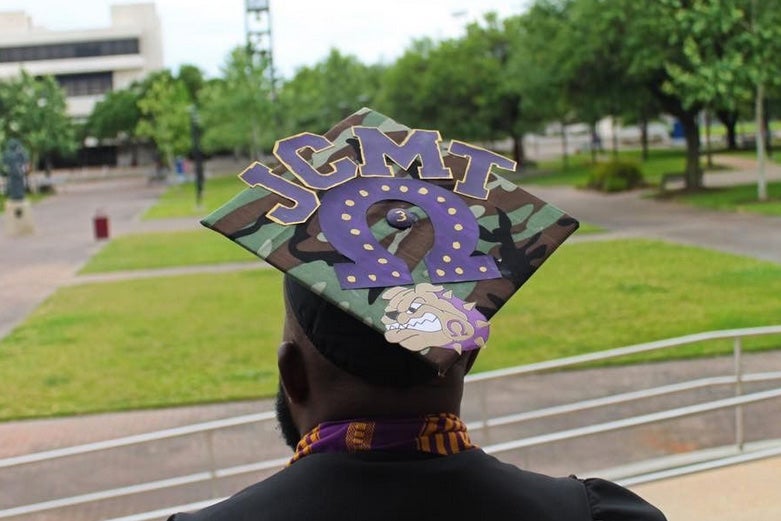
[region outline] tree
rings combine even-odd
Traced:
[[[151,139],[156,145],[161,166],[170,167],[173,159],[177,155],[188,152],[191,146],[190,131],[190,120],[188,108],[191,105],[187,91],[183,83],[174,79],[168,72],[154,76],[146,91],[137,103],[141,116],[136,128],[136,135]]]
[[[141,117],[138,102],[141,96],[141,86],[137,84],[124,89],[108,92],[101,101],[96,104],[85,125],[85,131],[88,135],[100,139],[116,140],[118,145],[129,144],[131,148],[133,166],[139,161],[137,156],[138,144],[136,129]]]
[[[197,66],[190,64],[182,64],[179,68],[177,76],[177,79],[183,83],[187,91],[189,98],[192,103],[197,103],[200,90],[202,89],[206,82],[202,70]]]
[[[209,81],[203,86],[198,95],[198,102],[203,129],[203,146],[206,151],[229,150],[245,151],[256,159],[263,148],[270,148],[277,132],[275,128],[271,81],[267,72],[268,63],[264,60],[249,55],[244,47],[236,47],[229,55],[223,68],[224,78]]]
[[[518,161],[524,160],[522,143],[524,127],[520,125],[522,96],[517,82],[507,67],[515,48],[508,27],[494,15],[489,14],[481,22],[468,25],[464,37],[435,42],[428,39],[418,40],[392,65],[384,72],[378,97],[380,109],[385,110],[413,126],[440,129],[447,137],[467,139],[492,140],[508,137],[513,139],[513,153]]]
[[[414,41],[397,60],[383,71],[376,102],[377,108],[411,127],[424,128],[436,128],[435,123],[437,109],[426,101],[423,88],[423,84],[429,63],[430,57],[436,45],[432,39],[423,38]]]
[[[316,133],[324,133],[335,123],[362,107],[373,105],[379,89],[381,67],[377,66],[366,66],[352,55],[344,55],[335,49],[331,49],[327,56],[313,66],[299,68],[291,79],[283,84],[277,101],[281,110],[283,126],[288,134],[306,130]]]
[[[510,76],[514,77],[522,94],[521,109],[524,119],[532,125],[537,126],[543,122],[555,121],[561,123],[563,161],[566,169],[568,155],[566,125],[574,119],[576,114],[576,99],[571,95],[578,90],[569,86],[576,74],[575,69],[576,61],[569,61],[570,53],[575,52],[567,35],[572,28],[567,19],[571,2],[564,0],[539,0],[533,4],[527,12],[520,17],[517,36],[514,40],[515,50],[512,55],[509,65]]]
[[[741,35],[746,45],[747,50],[745,70],[755,93],[755,118],[757,129],[756,140],[758,164],[757,194],[760,201],[767,200],[767,183],[764,170],[766,141],[768,141],[766,118],[764,112],[765,90],[770,87],[778,87],[781,82],[781,67],[778,63],[778,57],[781,50],[781,0],[766,0],[762,2],[751,0],[749,5],[743,10],[749,17],[748,30]],[[745,6],[746,0],[741,3]]]
[[[73,152],[76,147],[73,125],[66,112],[65,94],[54,78],[50,76],[35,78],[23,70],[19,77],[0,83],[0,120],[1,134],[8,138],[18,138],[29,151],[33,169],[43,158],[45,171],[48,176],[51,170],[51,154],[56,152],[65,154]]]

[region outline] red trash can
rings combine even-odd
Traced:
[[[95,215],[93,219],[93,226],[95,239],[98,240],[109,239],[109,219],[103,210],[98,210]]]

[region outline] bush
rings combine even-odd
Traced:
[[[615,160],[606,163],[602,163],[598,165],[590,172],[587,187],[606,192],[614,192],[628,190],[644,185],[643,177],[639,167],[635,162]]]

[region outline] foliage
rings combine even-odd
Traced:
[[[101,101],[97,103],[87,121],[86,128],[91,135],[100,139],[111,139],[119,137],[130,139],[134,137],[136,128],[141,116],[138,105],[141,94],[140,90],[137,86],[132,88],[122,89],[108,92]]]
[[[465,37],[435,42],[429,39],[418,40],[393,64],[384,71],[378,101],[378,109],[413,127],[437,128],[448,138],[492,140],[513,136],[516,147],[516,159],[523,159],[521,148],[523,134],[528,127],[520,123],[523,113],[521,106],[522,95],[518,81],[525,76],[515,74],[509,67],[513,60],[513,54],[519,47],[513,44],[518,32],[517,20],[500,21],[495,15],[487,15],[483,21],[467,25]]]
[[[66,112],[65,94],[52,76],[37,78],[23,70],[18,77],[0,82],[0,138],[18,138],[28,150],[33,169],[40,158],[46,158],[49,153],[57,152],[66,154],[73,152],[76,147],[74,128]]]
[[[182,82],[188,94],[188,97],[191,103],[196,103],[200,91],[203,87],[205,83],[205,79],[202,70],[193,64],[182,64],[179,68],[177,78],[180,82]]]
[[[243,47],[236,47],[231,52],[223,68],[223,78],[210,81],[203,86],[198,95],[198,101],[203,131],[202,143],[205,151],[233,150],[246,152],[253,158],[258,158],[262,149],[270,149],[275,139],[281,137],[275,127],[272,84],[267,71],[268,63],[255,57],[251,57]]]
[[[613,192],[633,189],[643,185],[643,177],[638,164],[630,161],[612,160],[611,161],[597,164],[589,174],[587,186],[590,188],[606,192]]]
[[[159,155],[159,160],[162,165],[170,167],[174,156],[188,152],[191,146],[190,127],[190,117],[189,112],[191,105],[187,91],[183,83],[176,80],[169,73],[165,72],[158,75],[151,80],[148,87],[137,103],[141,116],[136,127],[136,134],[141,137],[147,137],[154,141]]]
[[[280,275],[270,270],[254,270],[249,272],[181,276],[76,286],[61,289],[0,344],[0,415],[2,419],[177,405],[268,396],[276,392],[276,354],[282,319]],[[564,245],[492,320],[492,338],[474,368],[479,371],[572,355],[707,330],[765,325],[776,321],[781,312],[781,268],[777,264],[656,241],[626,240]],[[688,346],[675,351],[675,356],[699,356],[730,350],[729,343]],[[778,347],[779,337],[744,341],[747,349]],[[560,305],[564,294],[569,304]]]
[[[381,67],[364,65],[356,57],[342,54],[333,48],[324,59],[313,66],[298,69],[292,79],[284,83],[279,94],[278,102],[286,135],[306,131],[323,134],[337,122],[364,106],[372,106],[377,95],[380,79]]]

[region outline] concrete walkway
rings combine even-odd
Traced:
[[[110,219],[112,236],[136,232],[194,230],[200,227],[196,219],[141,221],[140,216],[156,199],[165,187],[148,183],[145,178],[126,178],[62,185],[60,193],[33,206],[38,232],[35,236],[16,238],[0,235],[0,339],[7,334],[59,287],[80,283],[177,274],[208,270],[260,269],[263,265],[258,263],[172,269],[89,276],[77,275],[79,268],[104,245],[93,238],[92,219],[98,209],[105,211]],[[781,218],[702,211],[674,203],[643,199],[639,193],[604,195],[567,188],[534,187],[527,189],[581,219],[608,229],[608,233],[579,236],[573,241],[602,240],[619,237],[646,237],[705,247],[781,263]],[[0,457],[4,457],[270,409],[270,400],[76,417],[0,423]],[[730,360],[676,362],[657,367],[658,375],[642,368],[612,368],[598,376],[588,371],[547,376],[538,380],[523,379],[492,395],[492,406],[498,411],[511,406],[518,410],[518,396],[529,396],[528,407],[537,406],[551,395],[595,393],[650,377],[657,383],[673,375],[729,372]],[[712,483],[741,479],[744,467],[761,476],[778,477],[781,460],[775,459],[718,471],[713,481],[695,480],[693,475],[637,488],[665,509],[670,505],[670,519],[749,519],[714,509],[717,514],[700,516],[685,510],[688,505],[712,506],[716,501],[680,500],[675,498],[712,496]],[[260,457],[273,457],[286,452],[272,424],[242,441]],[[568,458],[553,465],[545,465],[557,455],[553,450],[526,454],[520,465],[553,473],[566,473],[570,467]],[[133,510],[97,505],[92,511],[29,516],[24,519],[101,519]],[[707,185],[753,182],[754,173],[742,158],[741,171],[706,175]],[[638,434],[637,445],[650,450],[663,439],[666,449],[690,442],[680,436],[655,432]],[[4,481],[0,475],[0,489],[15,495],[28,492],[23,476]],[[64,466],[53,474],[58,482],[85,480],[84,472]],[[768,371],[781,366],[778,352],[749,362]],[[136,453],[121,462],[96,460],[84,464],[103,467],[134,466]],[[777,510],[767,509],[759,512],[746,508],[753,520],[778,519]],[[29,496],[28,503],[69,494],[58,489],[40,490],[40,497]],[[736,505],[748,505],[755,495],[737,493],[731,500]],[[475,417],[478,405],[468,395],[464,410]],[[781,168],[772,165],[768,170],[768,179],[781,179]],[[699,436],[702,443],[714,429],[700,425]],[[172,497],[157,498],[160,505],[170,505],[179,501]],[[107,478],[102,473],[95,473],[96,491]],[[570,448],[575,453],[595,451],[593,446]],[[779,417],[778,405],[760,417]],[[191,441],[190,449],[203,452],[203,446]],[[154,508],[152,499],[139,509]],[[773,429],[762,434],[781,437]],[[237,490],[234,482],[227,490]],[[189,501],[184,493],[180,502]],[[550,390],[539,393],[543,385]],[[762,433],[760,424],[754,433]]]

